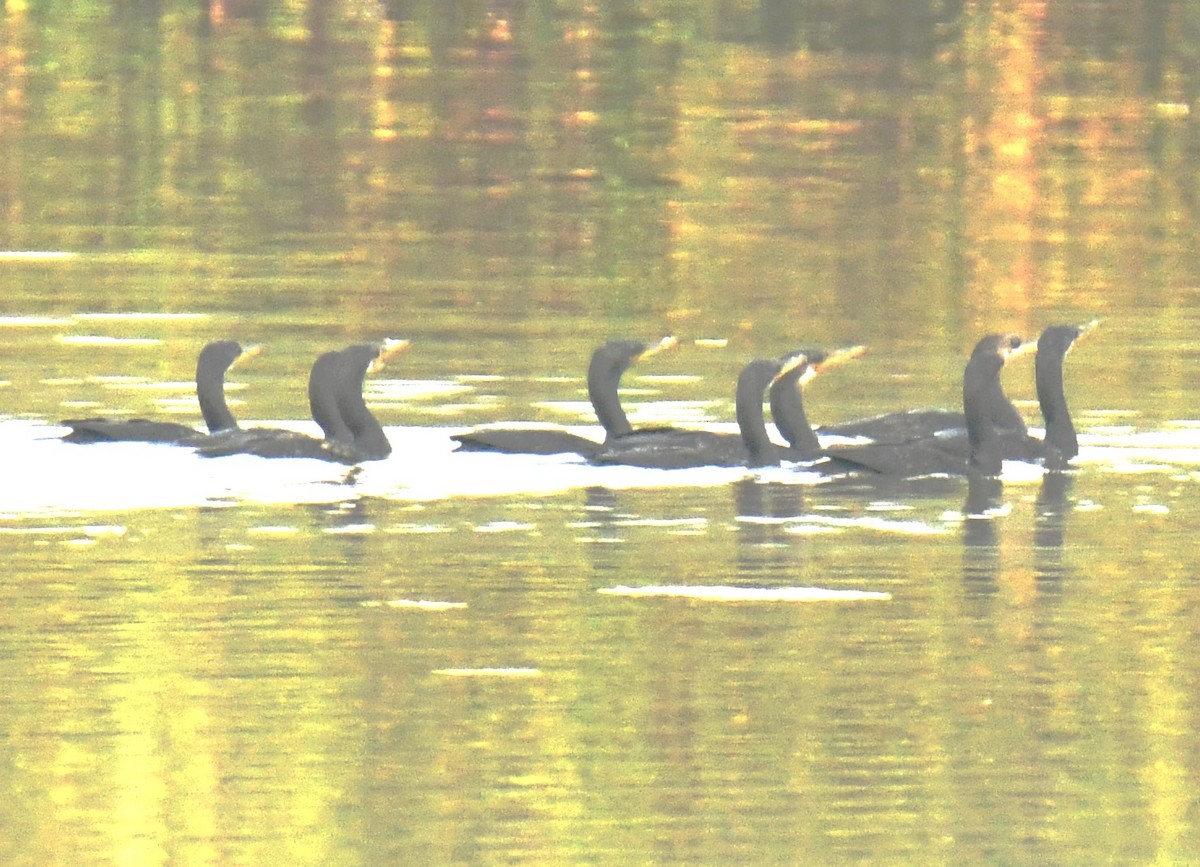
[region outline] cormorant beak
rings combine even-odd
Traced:
[[[237,358],[236,357],[230,367],[231,369],[242,361],[261,354],[263,349],[261,344],[253,344],[248,346],[243,347],[241,352]]]
[[[375,372],[384,366],[388,360],[404,351],[411,345],[411,341],[407,339],[399,339],[385,338],[382,342],[379,353],[369,366],[368,371]]]
[[[678,344],[678,339],[674,336],[669,335],[663,337],[657,344],[646,349],[638,358],[640,360],[670,349],[674,347]]]
[[[1086,335],[1096,328],[1100,323],[1102,319],[1096,318],[1083,325],[1078,327],[1078,333],[1074,341],[1072,341],[1072,346]]]
[[[848,361],[854,360],[864,355],[867,351],[867,347],[860,345],[834,350],[821,362],[815,366],[815,373],[822,373],[830,368],[838,366]]]

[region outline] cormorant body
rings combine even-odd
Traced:
[[[607,443],[634,432],[620,403],[619,386],[622,375],[635,362],[675,345],[676,339],[668,336],[651,348],[637,340],[616,340],[605,343],[593,352],[587,374],[587,388],[590,402],[600,424],[606,433],[603,443],[567,431],[548,428],[483,427],[451,437],[459,443],[458,450],[494,451],[503,453],[544,455],[574,453],[589,458]]]
[[[1023,344],[1020,338],[1013,335],[989,335],[978,342],[965,368],[963,378],[963,401],[968,437],[969,456],[943,447],[936,436],[895,443],[877,443],[822,448],[815,454],[812,449],[813,436],[805,436],[802,404],[783,415],[786,420],[781,430],[806,460],[816,460],[811,469],[832,474],[856,473],[885,475],[892,477],[912,477],[937,474],[964,475],[974,474],[992,476],[1000,474],[1002,461],[999,439],[993,419],[994,398],[1003,366],[1008,359],[1028,350],[1033,344]]]
[[[808,366],[807,358],[801,354],[784,360],[760,359],[749,362],[739,374],[735,395],[735,407],[739,436],[706,431],[674,430],[619,439],[609,444],[591,459],[597,464],[616,464],[652,468],[673,469],[709,466],[749,466],[754,467],[778,465],[785,449],[772,442],[766,428],[763,406],[764,392],[782,378],[799,369],[803,372]]]
[[[269,428],[254,428],[230,432],[210,437],[197,448],[201,454],[210,457],[246,454],[270,458],[309,458],[350,464],[386,458],[392,450],[381,425],[363,401],[362,393],[366,372],[378,367],[389,357],[407,346],[408,341],[386,341],[382,344],[359,344],[340,350],[323,353],[314,363],[309,376],[308,391],[311,414],[324,434],[322,439],[295,431]]]
[[[85,444],[104,442],[144,442],[183,445],[193,445],[203,440],[207,435],[185,424],[137,418],[129,419],[95,418],[66,420],[60,423],[73,429],[61,438],[66,442]],[[241,358],[250,357],[258,352],[258,346],[243,348],[237,341],[224,340],[208,343],[199,354],[196,371],[196,393],[208,434],[237,429],[238,425],[227,404],[224,391],[224,378],[227,371]]]

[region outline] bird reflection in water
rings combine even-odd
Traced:
[[[738,574],[752,584],[776,583],[793,569],[793,555],[791,546],[797,537],[787,532],[787,520],[805,514],[806,502],[802,486],[760,482],[752,478],[738,480],[734,487],[737,525]]]
[[[996,592],[1000,570],[997,515],[1002,504],[1002,483],[996,478],[972,477],[969,481],[968,495],[963,510],[963,575],[966,588],[974,594],[991,594]],[[1043,476],[1035,507],[1034,548],[1034,569],[1038,598],[1055,597],[1061,594],[1067,573],[1062,557],[1070,495],[1073,484],[1073,473],[1048,470]]]
[[[1067,572],[1062,556],[1066,525],[1066,516],[1069,510],[1068,500],[1074,481],[1074,474],[1067,472],[1049,472],[1044,475],[1036,504],[1034,544],[1035,564],[1035,575],[1039,596],[1057,597],[1061,595]]]
[[[601,583],[628,583],[621,580],[614,580],[622,572],[622,562],[618,554],[621,542],[625,541],[621,527],[617,524],[618,510],[618,497],[612,489],[600,486],[587,487],[585,494],[584,513],[580,523],[587,528],[583,533],[591,543],[588,547],[592,555],[593,568]]]
[[[996,521],[998,511],[1002,503],[1003,483],[997,478],[971,475],[968,479],[968,496],[963,508],[964,519],[962,531],[963,547],[963,578],[965,588],[970,595],[985,597],[995,594],[1000,565]]]

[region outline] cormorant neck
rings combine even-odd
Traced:
[[[329,351],[320,356],[311,369],[308,386],[308,391],[311,415],[321,429],[326,441],[339,443],[349,446],[353,441],[353,434],[343,420],[338,405],[337,394],[340,353],[336,351]]]
[[[1035,364],[1035,377],[1038,400],[1045,426],[1045,443],[1048,453],[1065,461],[1078,455],[1078,440],[1066,401],[1063,382],[1063,372],[1064,356],[1058,353],[1046,354],[1039,352]]]
[[[362,394],[368,364],[362,364],[349,371],[339,385],[337,396],[337,407],[341,414],[342,419],[353,435],[353,447],[358,458],[369,460],[383,459],[391,454],[392,448],[381,425],[368,408]]]
[[[777,465],[778,459],[766,428],[763,407],[763,393],[780,368],[778,363],[759,359],[747,365],[739,376],[736,389],[735,400],[736,417],[743,442],[749,454],[749,465],[755,467]]]
[[[587,386],[589,398],[598,420],[605,431],[605,440],[609,441],[632,432],[632,428],[620,403],[618,391],[621,377],[629,365],[617,363],[609,359],[602,346],[593,354],[589,367],[587,379]]]
[[[781,435],[804,460],[816,460],[822,456],[820,443],[807,418],[803,402],[802,385],[793,377],[786,377],[770,384],[769,395],[772,418]]]
[[[205,424],[210,433],[238,429],[238,424],[228,407],[224,391],[224,375],[229,365],[220,360],[211,358],[202,353],[197,365],[196,378],[197,397]]]
[[[1002,471],[1002,455],[999,442],[993,422],[994,396],[993,386],[998,388],[999,375],[1004,361],[995,354],[972,356],[965,370],[963,386],[963,404],[970,449],[968,467],[969,473],[987,476],[999,476]]]

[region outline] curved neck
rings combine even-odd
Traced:
[[[391,454],[392,448],[381,425],[368,408],[362,394],[364,382],[370,358],[365,363],[348,365],[339,383],[337,391],[337,407],[345,424],[352,433],[354,450],[359,458],[371,460],[384,458]]]
[[[1078,455],[1078,440],[1066,401],[1063,382],[1063,355],[1039,353],[1035,363],[1035,378],[1038,400],[1045,426],[1045,444],[1048,450],[1053,450],[1060,458],[1069,459]]]
[[[599,422],[606,432],[606,441],[632,433],[632,428],[620,403],[618,391],[621,377],[628,365],[619,363],[607,358],[602,347],[593,354],[589,367],[587,378],[587,388],[590,401]]]
[[[778,364],[764,361],[755,361],[746,366],[739,376],[735,396],[736,417],[743,442],[748,452],[750,466],[754,467],[778,465],[778,457],[766,429],[763,408],[763,392],[779,369]]]
[[[993,422],[994,392],[999,386],[999,374],[1004,362],[996,355],[988,354],[970,358],[964,374],[963,393],[963,405],[970,449],[968,468],[970,473],[988,476],[999,476],[1002,470],[1002,455],[999,441]]]
[[[314,364],[310,373],[308,391],[311,415],[320,427],[326,441],[350,445],[353,441],[353,435],[343,420],[337,403],[338,371],[340,352],[327,352],[320,356]]]
[[[210,433],[215,433],[239,428],[237,422],[227,405],[224,389],[224,375],[229,365],[208,357],[202,353],[197,365],[196,378],[197,397],[205,424]]]
[[[805,411],[801,384],[793,377],[785,377],[772,383],[769,390],[769,396],[772,418],[781,435],[804,460],[815,460],[821,457],[821,449],[819,441],[808,420]]]

